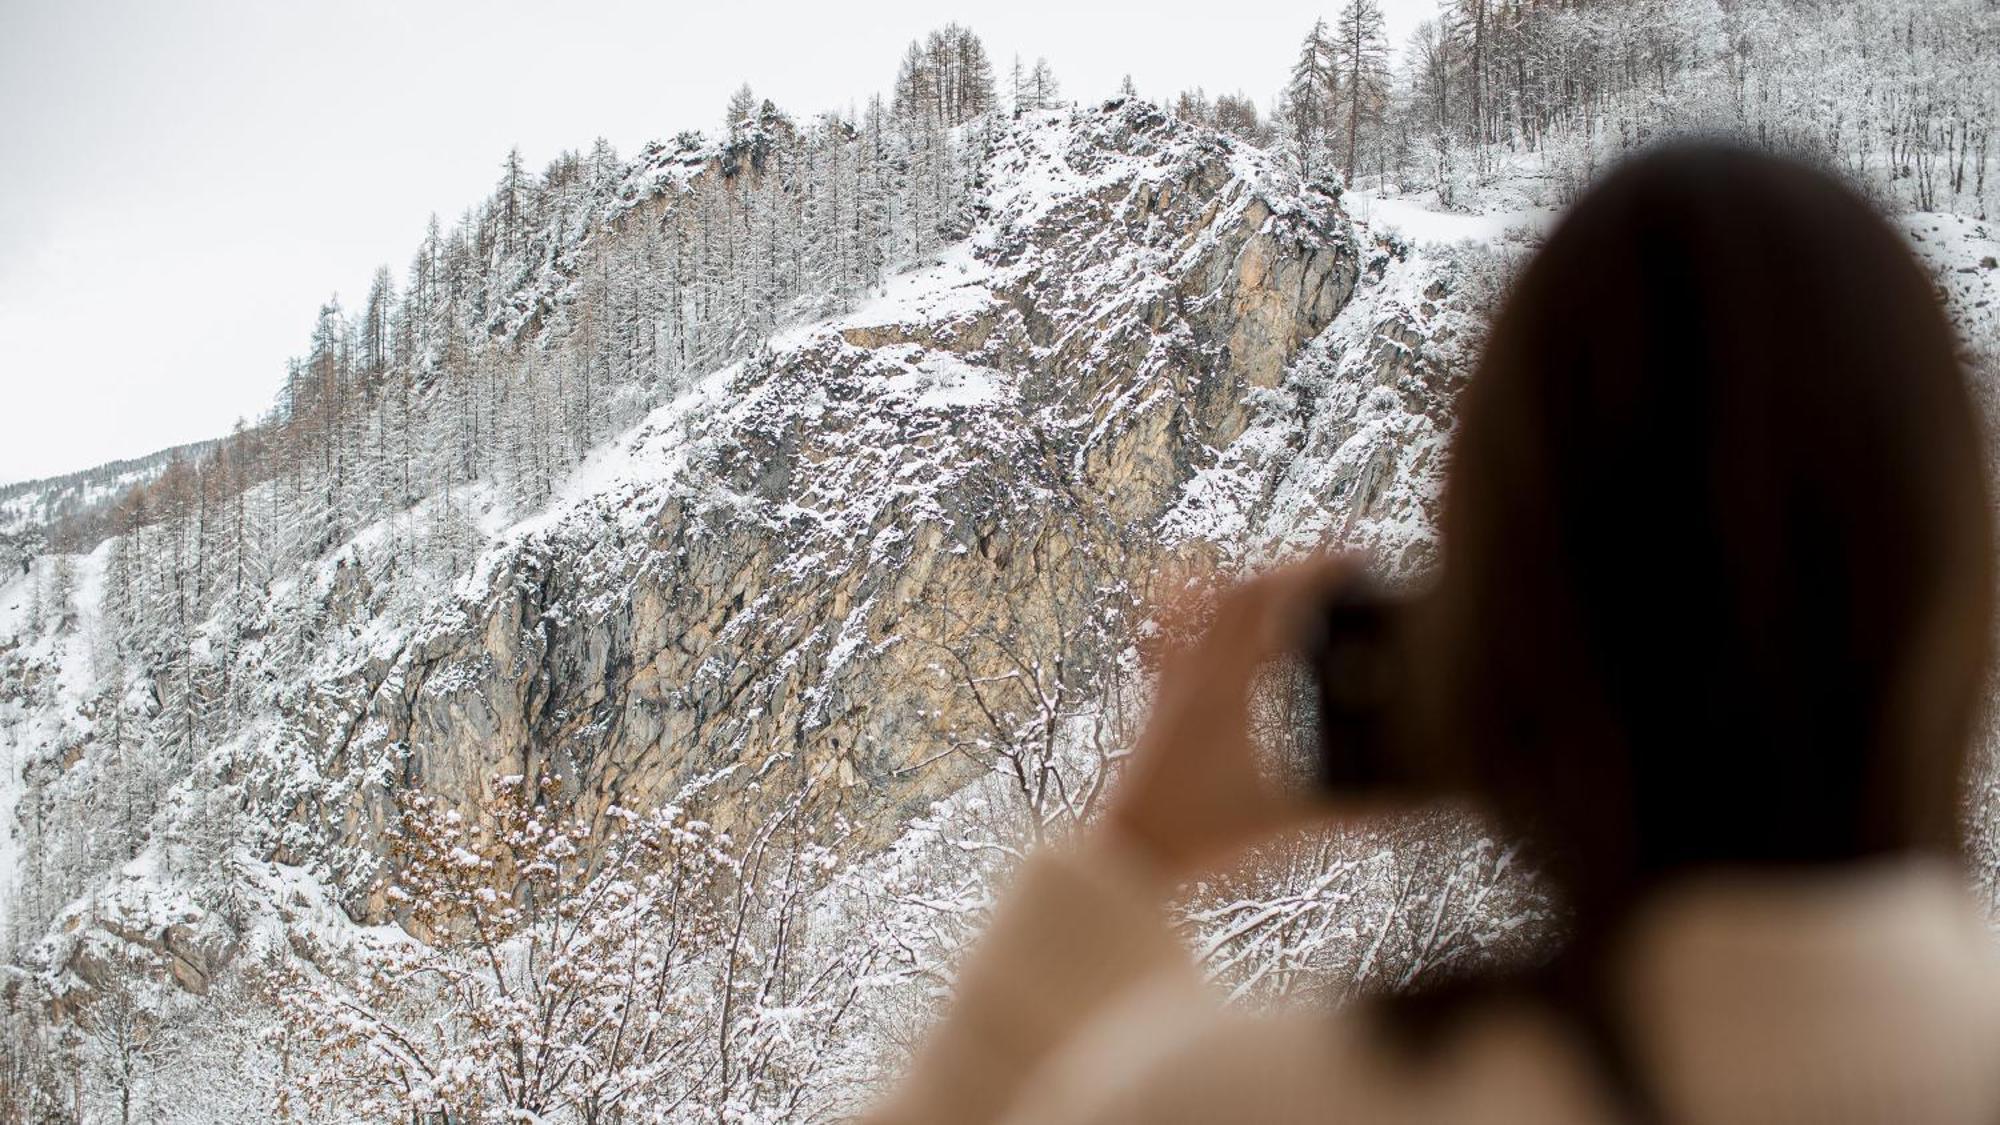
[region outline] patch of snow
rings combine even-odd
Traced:
[[[1379,234],[1395,231],[1411,244],[1493,243],[1541,236],[1553,224],[1558,212],[1550,207],[1526,207],[1465,213],[1441,209],[1414,198],[1386,195],[1373,191],[1353,191],[1342,200],[1357,226]]]
[[[953,244],[940,253],[935,265],[893,275],[885,280],[877,296],[832,322],[833,328],[920,324],[935,325],[966,319],[986,311],[996,301],[988,284],[993,272],[976,257],[974,244],[968,240]],[[812,325],[800,332],[774,337],[773,345],[780,348],[822,328]]]

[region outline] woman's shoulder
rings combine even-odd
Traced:
[[[1892,864],[1815,880],[1750,881],[1688,887],[1650,910],[1631,952],[1627,989],[1614,998],[1639,1093],[1694,1120],[1837,1120],[1889,1105],[1899,1121],[1991,1120],[2000,1104],[2000,959],[1983,916],[1949,870]],[[1019,1125],[1111,1125],[1229,1120],[1275,1122],[1592,1122],[1620,1119],[1633,1090],[1619,1086],[1581,1028],[1532,989],[1480,991],[1412,1044],[1407,1028],[1364,1004],[1341,1007],[1307,998],[1275,1011],[1253,1012],[1222,1004],[1185,963],[1183,971],[1141,973],[1039,1065],[1006,1119]],[[1078,894],[1072,905],[1103,897]]]
[[[1605,1102],[1589,1080],[1589,1071],[1556,1021],[1530,1005],[1496,1000],[1467,1013],[1445,1038],[1420,1050],[1405,1049],[1378,1027],[1372,1009],[1307,1002],[1263,1013],[1216,1006],[1211,998],[1172,986],[1136,992],[1054,1060],[1014,1120],[1085,1125],[1251,1120],[1281,1125],[1294,1123],[1467,1121],[1564,1123],[1605,1121]]]
[[[1914,1121],[1989,1120],[2000,1113],[2000,951],[1983,911],[1954,866],[1929,860],[1893,859],[1807,877],[1739,874],[1693,882],[1653,904],[1628,951],[1622,999],[1658,1084],[1680,1104],[1711,1117],[1723,1111],[1782,1105],[1799,1119],[1838,1120],[1854,1106],[1897,1106],[1893,1119]]]

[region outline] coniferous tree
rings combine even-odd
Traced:
[[[1334,47],[1324,20],[1316,22],[1302,43],[1287,84],[1285,114],[1289,137],[1301,169],[1310,173],[1320,168],[1337,99],[1337,61]]]
[[[758,101],[751,87],[745,83],[732,93],[725,110],[724,119],[725,135],[732,146],[740,142],[746,133],[755,127],[755,119]]]
[[[1219,95],[1214,104],[1210,121],[1218,129],[1255,145],[1268,145],[1273,138],[1271,131],[1261,118],[1253,101],[1241,93]]]
[[[1200,86],[1179,94],[1173,103],[1172,110],[1175,116],[1183,120],[1201,124],[1210,124],[1213,118],[1213,111],[1205,91]]]
[[[1052,68],[1045,58],[1037,58],[1027,78],[1025,97],[1025,109],[1040,110],[1054,108],[1059,104],[1060,86]]]
[[[924,50],[920,42],[912,40],[906,49],[893,88],[893,108],[899,118],[912,121],[928,119],[940,114],[937,76],[934,69],[934,61]]]
[[[526,192],[525,175],[522,156],[518,144],[510,149],[503,164],[502,176],[497,193],[497,215],[500,227],[499,248],[503,256],[511,258],[518,251],[525,221],[524,200]]]
[[[1363,128],[1379,122],[1389,95],[1389,78],[1384,18],[1378,0],[1347,0],[1340,14],[1333,56],[1340,76],[1338,94],[1345,111],[1345,178],[1350,187],[1354,182]]]
[[[954,60],[955,74],[950,118],[953,124],[962,124],[996,109],[995,82],[992,64],[982,42],[968,29],[951,24],[949,43]]]
[[[994,98],[992,66],[981,41],[970,30],[954,23],[930,33],[924,41],[912,41],[906,49],[893,88],[892,106],[898,117],[911,121],[928,120],[947,127],[960,125],[992,109]]]
[[[1468,106],[1470,113],[1469,124],[1474,141],[1483,144],[1491,139],[1488,133],[1486,66],[1488,0],[1458,0],[1460,24],[1468,38],[1469,85]]]

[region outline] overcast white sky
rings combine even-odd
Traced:
[[[449,221],[491,190],[507,148],[518,142],[533,168],[602,134],[627,156],[646,140],[714,125],[729,92],[744,81],[797,116],[854,105],[887,88],[906,43],[951,19],[979,32],[1001,71],[1013,55],[1048,57],[1070,99],[1101,99],[1129,72],[1142,93],[1160,100],[1188,86],[1249,93],[1266,110],[1305,31],[1340,1],[1101,3],[1084,0],[1011,0],[873,3],[686,3],[679,0],[359,0],[0,0],[0,482],[50,475],[221,433],[269,405],[288,357],[303,348],[318,304],[336,291],[351,308],[377,264],[388,263],[399,280],[431,211]],[[1385,0],[1393,44],[1436,8],[1436,0]]]

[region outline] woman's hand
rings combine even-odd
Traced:
[[[1218,599],[1207,630],[1195,642],[1169,651],[1162,657],[1153,709],[1100,829],[1146,855],[1175,881],[1227,863],[1249,846],[1282,831],[1324,817],[1326,810],[1281,790],[1260,770],[1251,740],[1249,707],[1252,686],[1265,665],[1299,643],[1301,626],[1339,584],[1355,574],[1356,564],[1340,558],[1321,558],[1276,570],[1231,588]]]

